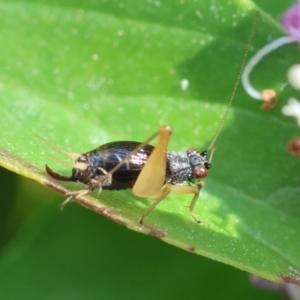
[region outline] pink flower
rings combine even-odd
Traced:
[[[282,26],[287,34],[292,37],[298,42],[300,43],[300,4],[298,1],[298,3],[287,10],[284,14],[282,18]]]

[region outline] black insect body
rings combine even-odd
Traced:
[[[142,169],[145,165],[154,148],[152,145],[146,145],[136,153],[132,155],[129,154],[136,149],[142,143],[130,141],[119,141],[105,144],[91,151],[80,155],[74,164],[72,171],[72,175],[68,177],[57,174],[51,168],[46,165],[46,172],[53,178],[62,181],[67,181],[80,182],[88,186],[92,186],[103,178],[118,164],[128,156],[129,156],[128,162],[119,167],[111,176],[111,180],[106,180],[100,184],[103,189],[111,190],[132,189]],[[177,184],[181,184],[185,182],[195,183],[198,178],[203,178],[207,176],[207,171],[211,165],[207,159],[207,152],[200,153],[196,150],[192,149],[185,153],[170,151],[167,152],[166,176],[165,183]]]
[[[196,149],[192,148],[185,153],[170,151],[166,150],[171,134],[171,128],[166,126],[153,135],[151,139],[160,134],[160,139],[156,147],[143,143],[128,141],[123,141],[108,143],[86,153],[79,155],[74,164],[72,171],[72,175],[68,177],[55,173],[51,168],[46,165],[46,170],[49,176],[57,180],[80,182],[86,185],[87,189],[72,193],[63,204],[64,205],[77,197],[88,193],[97,188],[111,190],[132,189],[134,194],[138,196],[151,198],[156,200],[154,207],[168,194],[172,192],[177,193],[190,193],[195,194],[190,209],[193,218],[199,222],[192,212],[195,203],[198,198],[199,191],[203,184],[200,180],[207,176],[207,172],[211,165],[207,158],[207,152],[205,151],[200,154]],[[144,218],[153,208],[143,215],[140,221],[142,224]]]
[[[105,144],[93,150],[80,155],[73,165],[72,174],[69,178],[56,173],[46,166],[46,170],[49,175],[57,180],[66,181],[80,182],[90,187],[91,187],[100,181],[101,185],[103,189],[112,190],[131,189],[133,186],[143,167],[146,163],[154,147],[150,145],[146,145],[136,153],[130,156],[127,162],[122,165],[112,174],[110,178],[106,176],[109,172],[134,151],[142,143],[129,141],[121,141],[117,142],[113,142]],[[104,183],[100,180],[105,177]]]
[[[152,145],[144,145],[138,142],[128,141],[119,141],[105,144],[93,150],[80,155],[74,164],[72,171],[72,175],[68,177],[55,173],[51,168],[46,165],[46,170],[49,175],[56,180],[65,181],[81,182],[91,188],[95,188],[99,182],[103,189],[111,190],[132,189],[136,181],[139,176],[141,171],[147,162],[154,148]],[[169,183],[175,185],[181,184],[185,182],[194,183],[200,178],[204,178],[207,174],[207,170],[211,167],[207,159],[207,152],[199,153],[197,150],[192,148],[185,153],[170,151],[166,151],[166,156],[167,162],[165,171],[166,175],[164,183]],[[109,176],[106,175],[118,165],[118,168]],[[141,145],[143,147],[134,154],[130,154]],[[127,162],[123,161],[128,157]]]

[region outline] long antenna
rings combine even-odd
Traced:
[[[220,133],[223,128],[225,121],[227,117],[233,101],[241,78],[242,73],[244,68],[251,44],[255,31],[257,21],[259,13],[258,10],[255,15],[253,23],[250,34],[243,57],[242,63],[240,69],[238,73],[237,79],[234,86],[231,96],[224,115],[218,130],[211,143],[207,149],[207,151],[210,151],[213,147],[218,138]]]

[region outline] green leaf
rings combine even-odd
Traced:
[[[156,240],[129,230],[76,205],[71,205],[62,214],[57,207],[48,207],[33,218],[24,223],[21,231],[10,245],[2,253],[0,260],[0,275],[1,297],[5,299],[96,299],[140,299],[142,294],[144,299],[190,299],[199,296],[205,299],[209,299],[213,293],[214,299],[222,299],[226,293],[235,299],[252,299],[265,300],[278,299],[277,293],[255,289],[249,283],[249,275],[236,269],[181,250]],[[27,188],[25,187],[18,192],[23,194]],[[40,193],[35,193],[33,197],[38,197]],[[216,290],[216,281],[219,287]]]
[[[249,1],[237,1],[230,4],[222,2],[160,1],[118,2],[88,0],[83,3],[74,1],[36,1],[0,3],[2,13],[0,43],[5,46],[0,48],[0,94],[1,112],[0,163],[4,167],[63,193],[69,190],[81,189],[82,185],[56,182],[46,176],[44,169],[46,163],[59,174],[69,175],[71,168],[60,161],[67,161],[66,156],[42,141],[40,137],[67,151],[83,153],[107,142],[118,140],[132,140],[143,141],[163,124],[171,124],[174,130],[170,146],[173,151],[184,151],[191,147],[206,148],[219,127],[237,77],[257,6]],[[182,248],[234,266],[272,280],[298,280],[299,260],[298,232],[300,207],[298,202],[299,180],[298,161],[285,151],[285,143],[299,131],[294,122],[282,116],[280,107],[293,92],[285,87],[285,71],[297,58],[298,54],[295,45],[289,45],[268,56],[253,72],[253,84],[259,89],[271,87],[279,91],[280,105],[270,112],[260,111],[258,102],[252,101],[241,88],[237,92],[234,104],[218,142],[212,168],[195,209],[196,214],[209,225],[200,226],[191,219],[187,207],[192,199],[190,195],[169,195],[146,219],[146,227],[138,226],[138,219],[152,201],[135,197],[129,191],[108,191],[80,198],[79,202],[134,230],[155,235],[167,242]],[[253,43],[253,53],[266,44],[268,40],[283,35],[278,22],[281,11],[275,4],[270,15],[262,10]],[[189,83],[187,90],[181,86],[186,79]],[[259,6],[266,5],[260,0]]]

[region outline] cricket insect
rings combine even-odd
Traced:
[[[190,148],[185,152],[176,152],[167,150],[172,131],[171,126],[164,126],[142,143],[131,141],[118,141],[105,144],[91,151],[76,156],[69,154],[75,161],[72,171],[72,175],[68,177],[55,173],[50,167],[46,165],[46,171],[50,177],[60,181],[67,181],[80,182],[86,185],[86,188],[78,191],[69,193],[67,199],[62,203],[62,207],[79,197],[90,193],[95,189],[113,190],[132,189],[132,193],[137,197],[148,198],[155,200],[151,206],[142,214],[139,220],[140,225],[144,225],[144,220],[155,207],[170,193],[181,194],[192,194],[193,196],[189,206],[189,211],[193,220],[198,223],[202,223],[194,213],[194,208],[198,200],[200,191],[204,184],[203,180],[208,174],[208,170],[210,169],[214,145],[223,127],[236,92],[254,33],[254,29],[257,16],[256,16],[245,51],[243,61],[228,104],[220,125],[209,147],[205,151],[200,152],[195,148]],[[160,137],[155,147],[148,144],[157,137]]]

